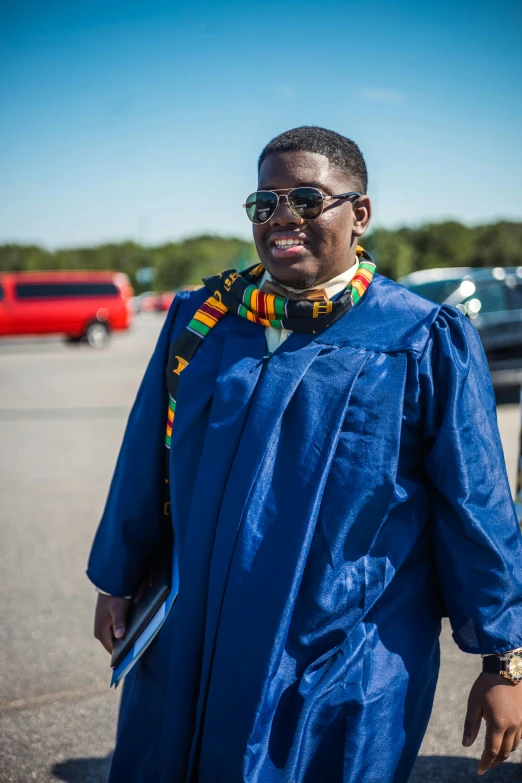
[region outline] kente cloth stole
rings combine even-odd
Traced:
[[[167,385],[169,396],[165,442],[164,488],[163,497],[164,502],[163,511],[166,518],[171,516],[169,484],[169,458],[180,373],[185,369],[212,328],[229,312],[239,315],[254,323],[301,332],[319,333],[335,322],[360,300],[371,283],[376,267],[369,253],[359,246],[356,251],[359,261],[358,270],[350,283],[337,299],[320,302],[290,300],[278,295],[262,292],[256,287],[264,272],[263,264],[255,265],[240,274],[233,269],[203,280],[211,294],[199,308],[187,326],[171,346],[167,368]]]
[[[211,294],[201,306],[178,338],[172,343],[167,368],[167,384],[169,399],[165,440],[166,471],[165,480],[168,485],[168,457],[172,435],[180,373],[185,369],[212,328],[230,311],[264,327],[283,328],[299,332],[317,333],[329,327],[359,301],[369,287],[375,271],[375,265],[369,253],[359,246],[356,251],[359,261],[358,270],[350,283],[337,299],[325,301],[297,301],[260,291],[256,284],[263,275],[264,267],[260,264],[252,267],[240,274],[234,270],[228,270],[203,281]],[[165,514],[170,508],[170,503],[165,503]]]

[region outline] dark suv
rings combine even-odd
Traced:
[[[397,281],[410,290],[433,301],[454,306],[466,315],[478,330],[485,350],[494,384],[500,386],[522,383],[522,267],[498,268],[455,268],[422,270],[403,277]]]

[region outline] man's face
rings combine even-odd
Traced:
[[[306,221],[294,214],[284,199],[267,223],[253,226],[253,235],[260,260],[274,279],[291,287],[304,288],[323,283],[349,268],[354,263],[357,239],[364,234],[370,219],[370,200],[365,196],[354,205],[348,200],[325,202],[323,213],[314,220]],[[299,186],[314,186],[327,196],[357,190],[349,175],[330,163],[326,157],[320,154],[307,152],[270,153],[262,164],[259,175],[258,190],[286,191]],[[284,248],[275,247],[275,239],[300,238],[305,244]]]

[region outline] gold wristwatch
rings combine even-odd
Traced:
[[[509,680],[516,684],[522,680],[522,648],[517,649],[500,654],[493,654],[483,657],[483,672],[499,674]]]

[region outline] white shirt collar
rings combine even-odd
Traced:
[[[299,293],[304,290],[326,289],[329,300],[347,287],[355,275],[359,265],[358,258],[354,264],[345,271],[326,282],[303,289],[296,289],[289,286],[282,286],[288,290]],[[261,288],[263,284],[266,280],[272,280],[270,274],[265,270],[257,286]],[[277,284],[282,285],[278,280]]]

